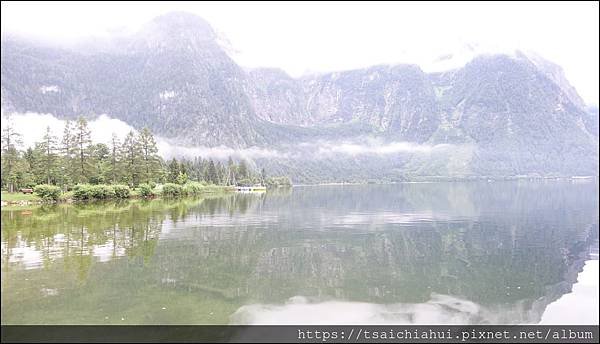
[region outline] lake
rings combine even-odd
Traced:
[[[2,208],[2,324],[231,324],[311,323],[332,324],[439,324],[534,323],[567,320],[570,311],[584,314],[583,321],[598,324],[598,181],[567,181],[536,181],[417,183],[382,185],[309,186],[257,194],[233,194],[218,198],[40,206],[27,209]]]

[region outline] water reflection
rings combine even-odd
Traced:
[[[571,292],[562,296],[556,301],[547,306],[544,312],[540,323],[557,325],[574,324],[585,325],[583,324],[596,325],[599,323],[599,272],[598,249],[598,241],[596,240],[590,248],[590,252],[589,256],[590,260],[586,261],[582,271],[578,274],[577,281],[573,286]]]
[[[465,324],[492,324],[531,323],[536,321],[536,314],[526,309],[519,303],[509,305],[486,308],[473,302],[455,297],[432,293],[430,300],[422,303],[407,304],[403,303],[385,304],[334,301],[312,302],[303,297],[292,297],[284,305],[251,305],[243,306],[231,316],[231,324],[251,324],[255,325],[282,324],[292,325],[297,324],[362,324],[380,325],[391,324],[402,325]]]
[[[304,322],[451,323],[539,322],[546,306],[570,291],[585,261],[591,243],[598,235],[598,183],[593,181],[588,183],[460,183],[303,187],[285,192],[270,192],[260,195],[230,195],[222,198],[39,207],[25,214],[18,210],[2,210],[2,323],[163,324]],[[330,314],[332,318],[309,318],[315,314]]]

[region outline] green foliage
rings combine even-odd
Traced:
[[[115,194],[115,198],[125,199],[130,197],[131,192],[130,188],[126,185],[114,185],[112,186]]]
[[[185,184],[188,180],[188,177],[186,173],[181,173],[181,171],[176,179],[176,182],[181,185]]]
[[[168,181],[175,184],[180,173],[180,167],[178,161],[174,158],[168,163],[167,170],[167,174]]]
[[[189,182],[184,185],[183,186],[183,191],[182,189],[183,194],[190,196],[194,195],[198,195],[202,193],[203,192],[205,188],[201,183],[197,182]]]
[[[179,196],[183,194],[183,188],[181,185],[172,183],[167,183],[163,185],[162,191],[162,195],[165,197],[175,197]]]
[[[7,125],[2,132],[2,188],[13,192],[24,187],[34,187],[39,184],[55,185],[65,192],[72,191],[73,198],[77,200],[93,200],[97,199],[128,198],[132,196],[151,197],[157,194],[163,194],[167,197],[175,197],[209,192],[209,184],[219,189],[219,185],[233,185],[241,183],[254,184],[265,184],[267,173],[264,168],[260,172],[243,160],[236,162],[230,157],[226,163],[216,160],[197,157],[192,160],[174,158],[166,162],[157,155],[156,143],[150,130],[146,128],[137,134],[133,131],[129,132],[122,142],[114,134],[109,145],[91,142],[91,133],[85,118],[81,117],[75,122],[67,121],[62,138],[54,137],[48,127],[41,142],[36,142],[35,147],[24,150],[17,150],[20,135],[15,132],[10,121],[6,121]],[[285,185],[290,184],[285,182],[274,182],[270,184]],[[156,183],[168,182],[163,193],[163,186]],[[69,199],[64,194],[59,200]],[[55,200],[57,196],[48,196]]]
[[[91,161],[91,156],[92,152],[91,145],[92,144],[91,137],[91,132],[88,126],[87,120],[83,117],[79,117],[75,125],[74,139],[76,172],[75,173],[74,179],[80,182],[89,180],[91,173],[92,166]]]
[[[93,189],[95,185],[85,184],[77,184],[74,188],[73,190],[74,194],[74,198],[80,200],[93,200],[96,193]]]
[[[265,182],[267,187],[271,188],[282,187],[289,187],[293,186],[291,180],[287,177],[269,177],[271,178],[267,178]]]
[[[156,177],[157,173],[160,168],[160,160],[157,154],[158,150],[157,146],[151,131],[147,128],[143,128],[137,138],[137,144],[139,145],[140,155],[140,173],[142,181],[149,182]]]
[[[74,192],[72,191],[66,191],[68,192],[63,192],[58,200],[63,202],[74,198],[73,196]]]
[[[146,183],[143,183],[137,186],[139,187],[137,188],[139,196],[145,198],[150,198],[155,196],[154,189],[155,188]]]
[[[120,165],[124,172],[123,180],[130,185],[136,185],[139,183],[141,171],[141,150],[137,140],[133,131],[130,131],[125,138],[121,148]]]
[[[245,160],[242,160],[239,165],[238,168],[238,174],[240,179],[242,179],[250,177],[249,175],[249,171],[246,163]]]
[[[94,190],[94,197],[97,199],[111,199],[115,198],[116,195],[113,186],[109,185],[104,185],[100,184],[102,185],[94,185],[92,189]]]
[[[41,198],[46,201],[54,201],[58,200],[61,194],[61,189],[57,186],[45,184],[41,184],[39,185],[38,185],[34,188],[34,192]]]
[[[33,201],[39,201],[40,199],[35,193],[33,194],[27,194],[19,193],[17,192],[13,193],[2,191],[0,196],[2,201],[9,202]]]
[[[73,190],[73,198],[77,200],[95,200],[112,199],[117,198],[115,190],[113,186],[101,184],[97,185],[83,184],[77,184]]]
[[[205,178],[209,183],[214,184],[218,184],[218,175],[216,167],[213,160],[211,159],[210,158],[206,171]]]

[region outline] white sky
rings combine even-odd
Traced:
[[[90,35],[101,35],[116,29],[134,30],[154,17],[175,10],[182,10],[197,14],[205,19],[219,32],[228,38],[237,53],[233,56],[240,65],[250,67],[264,66],[282,68],[295,77],[306,73],[349,69],[384,63],[410,62],[420,64],[425,70],[434,68],[431,62],[441,55],[449,53],[463,53],[466,44],[477,44],[482,51],[520,49],[533,51],[563,67],[567,77],[587,102],[598,104],[599,82],[599,2],[573,3],[425,3],[265,3],[181,3],[175,2],[121,3],[22,3],[2,2],[2,31],[17,32],[64,40]]]

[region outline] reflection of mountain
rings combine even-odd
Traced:
[[[546,305],[570,290],[587,249],[587,238],[598,234],[598,183],[510,183],[455,183],[296,188],[289,194],[239,195],[199,201],[132,203],[123,205],[75,206],[36,209],[27,217],[13,211],[2,211],[3,312],[11,321],[119,323],[122,313],[126,323],[223,323],[244,304],[282,304],[292,296],[303,295],[316,304],[331,301],[389,305],[426,305],[431,303],[431,294],[445,295],[479,307],[471,322],[505,319],[516,322],[537,322]],[[24,248],[41,256],[30,266],[14,254]],[[28,294],[30,301],[10,302],[17,292]],[[92,314],[89,307],[97,302],[103,310]],[[41,296],[46,306],[38,309]],[[39,289],[54,290],[49,295]]]

